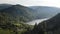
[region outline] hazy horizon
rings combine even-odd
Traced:
[[[25,0],[0,0],[0,4],[20,4],[24,6],[48,6],[55,7],[59,7],[60,9],[60,3],[59,5],[60,1],[60,0],[27,0],[29,1]]]

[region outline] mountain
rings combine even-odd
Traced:
[[[42,26],[45,27],[45,31],[50,32],[47,34],[51,33],[56,34],[60,34],[60,13],[58,13],[58,14],[51,18],[41,23],[45,24]]]
[[[42,6],[30,6],[29,8],[33,9],[35,14],[37,18],[47,18],[52,17],[58,13],[60,12],[60,8],[54,7]]]
[[[15,17],[20,16],[17,18],[21,17],[22,19],[27,19],[23,21],[30,21],[35,19],[39,19],[48,18],[53,16],[60,12],[60,8],[51,7],[43,6],[35,6],[27,7],[17,4],[17,5],[5,4],[0,4],[0,12],[4,13],[2,12],[4,12],[9,14]],[[22,17],[23,15],[23,18]]]
[[[0,7],[0,13],[8,13],[9,15],[14,17],[15,18],[16,16],[18,21],[19,20],[26,22],[26,21],[30,21],[30,20],[34,19],[34,16],[32,12],[33,10],[29,8],[18,4],[16,5],[5,4],[1,4]]]
[[[34,29],[33,28],[32,32],[29,33],[34,34],[60,34],[60,13],[58,13],[58,14],[49,19],[42,22],[38,24],[35,24]]]
[[[59,29],[60,27],[60,13],[55,16],[46,21],[47,27],[47,29]]]
[[[25,32],[32,29],[34,27],[32,25],[24,24],[28,21],[30,21],[34,19],[34,17],[32,16],[34,16],[32,12],[33,10],[27,7],[20,5],[17,4],[17,5],[4,4],[0,4],[0,34],[25,34]]]
[[[0,4],[0,10],[2,10],[8,8],[12,6],[11,4]]]

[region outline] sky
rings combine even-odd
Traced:
[[[59,7],[60,9],[60,0],[0,0],[0,4],[4,3],[13,4],[20,4],[26,6],[48,6],[55,7]]]

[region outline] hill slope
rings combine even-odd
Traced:
[[[51,18],[38,24],[35,24],[34,29],[30,32],[29,30],[28,34],[30,33],[31,34],[60,34],[60,13]]]
[[[53,16],[60,12],[60,8],[53,7],[43,6],[30,6],[29,8],[33,9],[35,14],[38,18],[48,18]]]
[[[12,5],[4,4],[0,4],[0,34],[25,34],[25,32],[32,29],[34,27],[32,26],[27,24],[23,24],[26,22],[32,20],[33,16],[31,12],[32,10],[30,8],[20,5]]]
[[[6,4],[6,7],[3,3],[3,5],[0,6],[2,6],[0,12],[1,13],[8,13],[9,15],[14,17],[15,18],[16,16],[17,20],[20,20],[21,18],[21,21],[25,21],[23,22],[28,21],[29,21],[35,18],[34,17],[34,16],[32,12],[33,10],[27,7],[20,5],[10,5]],[[2,10],[2,8],[3,8],[3,9]]]

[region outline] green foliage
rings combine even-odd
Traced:
[[[13,34],[15,33],[9,30],[0,29],[0,34]]]
[[[23,34],[28,31],[34,28],[33,27],[32,25],[24,24],[24,23],[26,19],[25,17],[21,16],[17,17],[19,16],[15,17],[14,17],[7,13],[3,12],[4,13],[0,13],[0,26],[1,30],[0,28],[0,34],[17,34],[15,33],[19,34]]]
[[[33,29],[33,26],[31,25],[25,24],[23,23],[29,21],[33,19],[33,16],[30,9],[26,7],[19,5],[12,5],[11,7],[1,10],[0,11],[0,26],[1,30],[0,28],[0,34],[24,34],[24,33]]]

